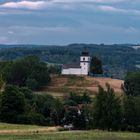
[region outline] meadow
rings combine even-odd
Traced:
[[[124,132],[125,133],[119,132],[109,132],[93,131],[68,131],[66,132],[51,132],[40,134],[35,134],[13,135],[0,135],[0,140],[31,140],[140,140],[140,134],[136,133],[132,133]]]
[[[51,127],[32,125],[20,125],[14,124],[0,123],[0,140],[39,140],[140,140],[140,135],[139,133],[123,132],[111,132],[94,130],[90,131],[59,131],[62,130],[61,127]]]

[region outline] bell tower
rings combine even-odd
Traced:
[[[85,50],[84,48],[84,51],[82,51],[80,58],[81,74],[84,75],[88,75],[90,70],[90,58],[89,53],[86,48]]]

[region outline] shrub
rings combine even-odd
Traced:
[[[29,114],[19,115],[17,121],[17,123],[24,124],[28,124],[41,125],[45,125],[43,126],[47,125],[50,125],[50,119],[46,119],[42,114],[35,113],[31,113]]]

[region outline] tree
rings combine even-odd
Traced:
[[[25,99],[23,94],[22,94],[17,86],[8,85],[5,87],[5,91],[2,93],[1,102],[0,114],[1,114],[0,116],[2,121],[6,122],[10,122],[11,123],[16,122],[18,115],[22,114],[24,113]]]
[[[105,90],[101,87],[99,87],[99,93],[96,97],[95,103],[93,108],[93,112],[94,126],[96,128],[106,130],[118,130],[120,128],[121,120],[121,109],[120,100],[119,98],[115,96],[114,90],[107,84],[107,86],[106,84],[107,90]]]
[[[126,96],[124,99],[124,100],[123,104],[124,102],[123,108],[124,106],[124,120],[123,118],[124,122],[123,123],[126,130],[129,131],[127,130],[132,131],[138,131],[140,124],[140,97]]]
[[[11,62],[13,63],[6,64],[8,65],[4,68],[3,73],[5,81],[9,84],[17,85],[21,87],[22,86],[26,86],[30,88],[31,89],[36,89],[41,87],[45,85],[46,87],[49,84],[50,80],[50,76],[48,70],[47,64],[46,63],[41,61],[38,57],[33,56],[29,56],[21,59],[16,59],[18,60]]]
[[[3,88],[4,84],[4,82],[1,74],[0,76],[0,92]]]
[[[98,57],[95,56],[91,58],[90,68],[90,72],[93,74],[102,74],[103,72],[102,66],[102,62],[101,61]]]
[[[125,95],[131,95],[135,96],[140,95],[140,72],[131,72],[133,73],[128,73],[125,79],[123,88],[125,93],[127,94]]]

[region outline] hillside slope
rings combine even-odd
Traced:
[[[50,84],[47,88],[42,89],[42,91],[38,93],[42,93],[46,92],[55,96],[60,97],[67,94],[71,92],[76,92],[74,93],[80,94],[86,92],[87,92],[92,96],[94,96],[98,91],[98,87],[99,85],[105,88],[106,83],[108,83],[110,84],[113,89],[114,87],[115,92],[119,95],[121,95],[123,92],[121,88],[122,85],[124,81],[122,80],[107,78],[99,77],[81,76],[63,76],[53,75],[52,78],[52,80]]]

